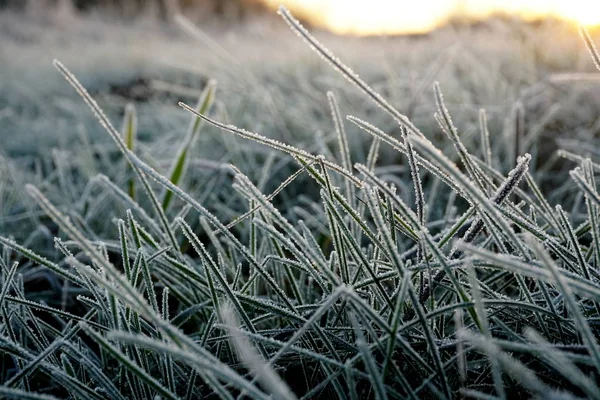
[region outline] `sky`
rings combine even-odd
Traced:
[[[441,23],[450,16],[457,15],[476,17],[484,17],[494,12],[515,13],[525,18],[533,18],[547,16],[561,17],[577,23],[589,26],[600,24],[600,0],[263,0],[274,7],[280,4],[286,5],[293,12],[301,13],[309,18],[312,22],[338,33],[366,34],[417,33],[427,32]]]

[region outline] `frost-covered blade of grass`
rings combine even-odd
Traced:
[[[600,54],[597,49],[594,42],[591,37],[588,31],[585,27],[581,26],[580,31],[581,35],[588,50],[592,58],[597,69],[600,70]]]
[[[282,143],[276,140],[265,137],[256,133],[250,132],[232,125],[227,125],[210,118],[197,112],[192,108],[185,104],[180,102],[179,105],[186,110],[211,124],[223,130],[254,141],[258,143],[264,144],[292,155],[313,161],[318,161],[318,157],[311,154],[306,151],[287,144]],[[323,162],[326,166],[350,179],[354,184],[360,187],[361,182],[349,171],[335,163],[328,160],[323,160]]]
[[[286,400],[292,400],[297,398],[288,386],[262,358],[256,351],[249,341],[243,336],[239,330],[239,326],[236,320],[231,307],[223,306],[221,310],[222,316],[226,323],[233,341],[234,341],[236,349],[240,357],[250,370],[257,378],[272,394],[276,398]]]

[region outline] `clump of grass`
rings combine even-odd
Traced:
[[[506,177],[493,163],[485,112],[480,114],[482,140],[479,155],[463,139],[446,106],[439,84],[435,84],[436,118],[459,161],[457,165],[402,114],[306,31],[284,7],[280,15],[312,48],[396,122],[402,135],[398,138],[355,116],[346,119],[374,137],[367,157],[354,165],[341,108],[332,93],[327,93],[339,150],[332,159],[207,117],[214,96],[215,84],[208,84],[196,108],[179,103],[194,119],[167,172],[145,160],[134,145],[135,119],[132,107],[126,113],[123,132],[118,132],[77,78],[58,60],[55,65],[91,109],[129,166],[122,183],[101,175],[89,182],[78,208],[69,208],[44,194],[43,185],[26,185],[24,189],[44,212],[39,225],[57,230],[55,261],[1,235],[0,344],[2,354],[0,395],[11,398],[168,399],[212,397],[232,398],[434,398],[599,397],[600,361],[597,323],[600,311],[600,229],[597,221],[600,204],[594,173],[600,168],[589,159],[563,152],[580,165],[570,173],[582,201],[570,213],[558,205],[554,210],[529,173],[530,154],[519,154]],[[233,165],[228,170],[234,181],[227,199],[212,203],[180,188],[193,157],[189,151],[204,121],[226,132],[268,147],[297,163],[299,169],[268,195],[261,190],[274,156],[271,152],[257,183]],[[381,147],[388,144],[406,159],[411,184],[397,186],[377,174],[374,167]],[[108,199],[116,198],[127,207],[121,218],[112,221],[114,234],[105,236],[88,221]],[[294,211],[278,198],[302,176],[308,177],[319,190],[317,198],[306,197]],[[50,304],[26,289],[25,282],[36,277],[48,270],[53,289],[66,296]],[[441,184],[451,191],[445,213],[431,213]],[[585,42],[595,58],[599,58],[590,37],[583,31]],[[241,215],[231,201],[249,206]],[[292,211],[308,218],[296,219]],[[69,182],[65,174],[58,181]]]

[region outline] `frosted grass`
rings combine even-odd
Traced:
[[[179,103],[192,117],[187,135],[168,162],[157,162],[137,137],[135,108],[127,106],[122,130],[118,132],[93,97],[61,62],[54,64],[82,98],[114,143],[100,157],[121,157],[109,171],[71,161],[60,151],[49,154],[53,173],[19,189],[34,199],[22,216],[39,227],[17,242],[7,233],[0,236],[0,350],[7,355],[0,368],[0,396],[19,399],[204,398],[414,398],[599,397],[600,353],[596,326],[600,311],[598,208],[600,204],[595,175],[600,168],[588,155],[565,150],[559,154],[575,165],[566,184],[578,199],[568,206],[557,204],[537,181],[537,138],[558,109],[552,108],[524,135],[521,110],[509,124],[517,134],[509,144],[494,141],[496,129],[482,109],[474,125],[457,116],[435,82],[431,96],[437,106],[436,117],[448,143],[430,140],[437,132],[419,128],[405,115],[330,52],[283,7],[279,14],[311,47],[387,115],[391,116],[394,130],[350,116],[345,119],[341,90],[326,92],[331,118],[314,144],[290,143],[240,128],[248,124],[228,114],[227,105],[216,100],[208,117],[215,87],[210,82],[195,109]],[[205,122],[227,134],[217,136],[230,151],[230,158],[216,160],[209,169],[219,176],[195,183],[195,166],[208,163],[189,151]],[[378,168],[384,151],[397,152],[405,167],[393,170]],[[11,210],[15,197],[0,187],[1,210]],[[178,20],[187,32],[206,42],[207,38],[185,19]],[[353,148],[356,133],[369,139],[368,152]],[[581,33],[595,63],[599,57],[589,33]],[[42,280],[59,299],[31,288]],[[250,152],[240,150],[239,138],[258,145]],[[215,43],[208,42],[224,59],[232,57]],[[10,168],[10,182],[18,182],[18,169]],[[36,244],[49,240],[51,252]],[[297,113],[299,120],[310,119],[310,114]],[[258,84],[256,76],[239,75]],[[202,136],[216,133],[208,128]]]

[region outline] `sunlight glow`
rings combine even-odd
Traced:
[[[275,7],[281,3],[318,26],[324,27],[334,32],[360,35],[406,33],[421,33],[429,31],[453,16],[472,18],[483,18],[495,13],[515,14],[527,19],[546,17],[557,17],[588,26],[600,25],[600,1],[596,0],[263,0],[268,4]]]

